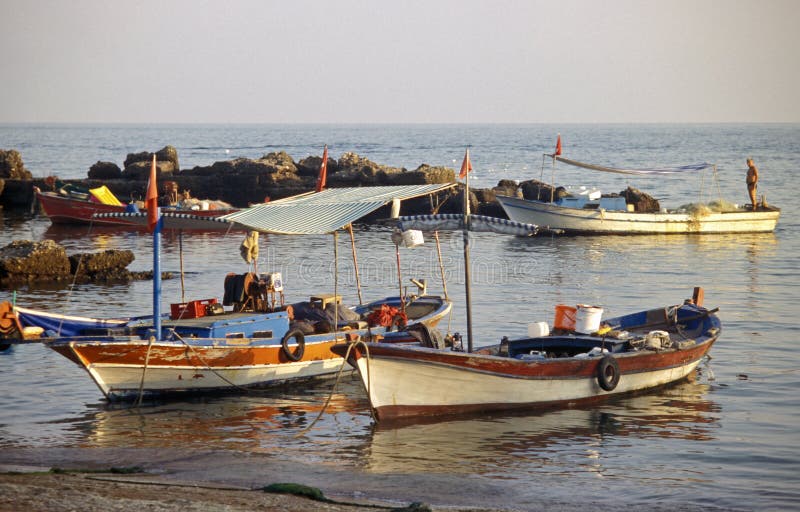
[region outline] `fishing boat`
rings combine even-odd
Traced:
[[[150,226],[153,234],[153,314],[145,317],[104,320],[49,314],[7,305],[1,307],[3,344],[31,342],[21,331],[34,326],[42,333],[38,341],[84,368],[109,400],[139,399],[143,397],[179,393],[241,390],[333,375],[344,361],[330,350],[331,345],[349,340],[412,341],[415,337],[403,328],[408,322],[434,326],[450,311],[451,305],[447,299],[420,292],[364,303],[359,283],[359,307],[344,307],[335,279],[333,293],[321,293],[290,305],[284,298],[284,284],[279,273],[230,274],[225,278],[223,299],[209,298],[171,304],[169,313],[161,314],[160,234],[163,229],[237,229],[274,234],[333,234],[334,269],[338,268],[337,238],[339,229],[350,228],[352,222],[390,202],[421,196],[450,188],[452,184],[430,185],[327,190],[302,196],[296,201],[276,201],[217,218],[175,213],[161,213],[155,205],[156,191],[148,191],[148,213],[106,213],[103,217],[121,216],[137,225]],[[155,183],[155,162],[149,183]],[[16,332],[17,340],[9,339]]]
[[[348,345],[336,345],[332,350],[343,356],[347,353],[349,362],[358,369],[376,419],[380,421],[411,417],[570,406],[605,399],[610,396],[645,390],[679,381],[689,377],[720,335],[721,323],[714,311],[691,302],[683,304],[652,309],[603,320],[603,326],[589,333],[580,333],[571,329],[556,329],[548,335],[508,340],[470,352],[461,352],[409,344],[393,345],[381,343],[367,345],[353,344],[348,353]]]
[[[780,209],[766,203],[763,197],[759,204],[738,206],[719,199],[707,204],[699,203],[672,209],[658,207],[642,202],[634,202],[622,194],[603,195],[600,191],[585,190],[581,193],[561,195],[551,193],[550,197],[531,199],[498,195],[497,200],[510,219],[520,222],[540,225],[562,230],[570,234],[680,234],[771,232],[775,230],[780,214]],[[642,176],[661,176],[674,174],[693,175],[708,169],[712,170],[715,180],[717,176],[716,165],[704,163],[674,167],[663,167],[640,169],[616,168],[580,162],[560,156],[558,144],[555,154],[545,154],[543,158],[573,166],[603,172]]]
[[[341,366],[342,360],[330,351],[330,347],[347,339],[378,340],[389,342],[408,342],[416,340],[400,327],[381,324],[374,314],[384,308],[399,310],[405,300],[407,321],[433,327],[448,314],[451,304],[441,297],[429,296],[410,298],[390,297],[352,308],[341,307],[335,312],[334,297],[321,295],[302,302],[261,310],[246,308],[223,311],[222,304],[213,298],[172,305],[172,314],[161,317],[161,335],[157,337],[152,316],[123,319],[99,319],[51,313],[20,307],[13,308],[23,331],[38,327],[37,341],[85,368],[105,396],[111,401],[189,392],[229,391],[241,388],[260,387],[333,374]]]
[[[118,200],[106,186],[102,186],[93,189],[61,188],[54,192],[40,190],[38,187],[33,187],[36,197],[44,212],[53,224],[90,224],[102,226],[130,226],[134,227],[138,224],[123,217],[116,217],[110,216],[103,218],[96,217],[95,214],[113,214],[138,211],[134,203],[125,204]],[[216,217],[239,211],[226,203],[215,201],[194,201],[162,207],[165,211],[182,212],[204,217]]]
[[[366,344],[355,342],[335,346],[331,349],[357,369],[376,421],[529,408],[556,407],[605,399],[610,396],[650,389],[684,379],[692,373],[720,335],[721,324],[715,310],[704,309],[702,289],[696,288],[693,297],[681,304],[655,308],[602,320],[602,308],[583,306],[571,308],[559,304],[553,328],[542,322],[529,326],[529,336],[513,340],[503,337],[501,343],[474,349],[470,284],[469,230],[494,230],[495,223],[474,215],[465,207],[465,213],[456,225],[454,217],[426,216],[400,217],[398,230],[461,229],[464,234],[464,258],[468,345],[452,344],[450,348],[424,340],[416,344]],[[536,226],[514,223],[495,231],[515,235],[538,231]],[[470,168],[468,151],[461,169]]]

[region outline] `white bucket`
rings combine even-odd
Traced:
[[[603,312],[603,308],[587,305],[577,305],[575,325],[575,332],[585,334],[590,334],[598,331]]]
[[[540,337],[549,335],[550,331],[549,326],[547,322],[535,322],[528,325],[528,337]]]
[[[423,233],[418,230],[407,230],[402,233],[402,239],[405,247],[410,248],[420,246],[424,244],[424,240]]]

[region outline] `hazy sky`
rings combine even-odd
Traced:
[[[693,0],[402,1],[272,0],[178,1],[0,0],[0,122],[352,123],[581,122],[800,122],[800,0],[717,1]]]

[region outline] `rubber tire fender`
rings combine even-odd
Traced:
[[[617,386],[620,379],[620,371],[619,366],[615,358],[609,354],[606,354],[599,363],[597,369],[597,378],[599,386],[606,391],[613,391]]]
[[[291,361],[300,361],[304,355],[305,343],[305,337],[302,331],[296,329],[292,329],[286,333],[281,342],[282,350],[287,358]],[[296,341],[297,346],[293,352],[289,346],[289,341],[294,338]]]

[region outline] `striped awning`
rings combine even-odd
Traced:
[[[402,200],[427,195],[454,187],[454,182],[445,184],[369,187],[335,188],[316,193],[309,193],[257,205],[226,215],[214,218],[188,214],[162,213],[163,229],[223,230],[242,229],[277,234],[322,234],[331,233],[352,223],[394,200]],[[110,217],[123,217],[127,220],[144,226],[147,222],[146,213],[120,213],[116,214],[95,214],[95,218]]]
[[[224,219],[261,232],[283,234],[321,234],[333,232],[369,214],[395,199],[402,200],[430,194],[455,186],[452,184],[436,184],[430,185],[336,188],[257,205],[222,217]]]

